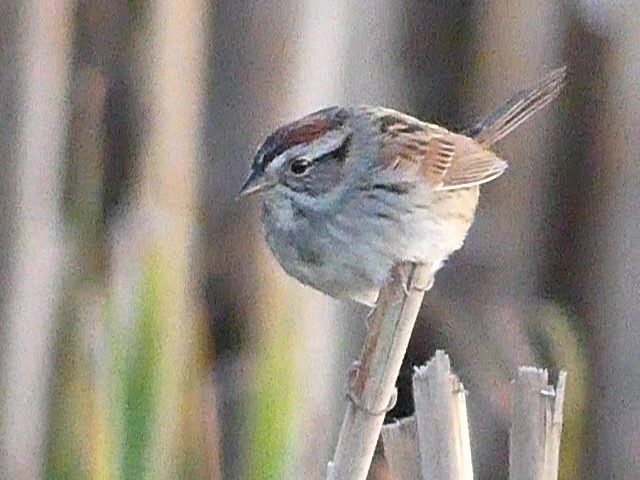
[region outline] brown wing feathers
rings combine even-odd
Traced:
[[[448,171],[445,174],[441,185],[438,189],[445,190],[468,187],[485,183],[490,181],[501,175],[507,169],[507,163],[496,156],[493,152],[479,148],[477,144],[473,144],[462,149],[467,151],[463,151],[456,157]]]
[[[412,172],[411,175],[420,175],[436,190],[463,188],[481,184],[491,180],[503,173],[507,165],[492,152],[484,148],[471,139],[462,135],[453,133],[439,126],[430,124],[422,124],[420,131],[408,133],[389,128],[384,134],[387,138],[382,141],[383,149],[381,155],[385,162],[387,168],[398,171]]]
[[[492,152],[483,148],[475,142],[467,137],[436,127],[437,129],[425,150],[423,161],[423,172],[426,179],[438,190],[444,190],[469,187],[487,182],[501,175],[507,167],[507,163],[500,159]]]
[[[394,146],[388,149],[385,156],[389,159],[394,169],[403,168],[412,169],[416,167],[415,162],[419,162],[419,170],[427,181],[437,190],[446,190],[469,187],[482,184],[497,178],[506,170],[507,164],[487,148],[511,132],[536,112],[552,101],[559,93],[563,85],[566,72],[564,67],[551,72],[533,87],[519,92],[512,98],[463,135],[454,133],[436,125],[417,122],[402,114],[393,115],[385,114],[381,134],[396,137],[382,143]],[[419,124],[421,128],[415,128]]]
[[[422,157],[421,166],[421,170],[423,175],[428,181],[434,185],[440,185],[451,167],[455,157],[457,148],[455,144],[446,138],[446,134],[434,134],[432,138],[425,145]]]

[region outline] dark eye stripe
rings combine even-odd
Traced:
[[[270,136],[265,142],[261,150],[265,152],[263,156],[259,159],[260,168],[264,169],[268,165],[276,158],[287,150],[300,144],[312,142],[326,133],[327,129],[331,127],[328,121],[324,120],[320,120],[313,123],[303,125],[297,128],[292,129],[288,128],[280,129]]]
[[[281,128],[268,137],[254,158],[253,168],[262,171],[276,158],[289,149],[303,143],[310,143],[322,136],[330,129],[337,128],[343,125],[346,119],[347,113],[338,107],[332,107],[316,112],[305,118]]]
[[[314,159],[314,163],[317,162],[322,162],[330,160],[335,160],[341,163],[344,163],[349,153],[349,150],[351,146],[352,134],[347,135],[342,143],[342,144],[335,149],[320,156]]]
[[[351,135],[348,135],[340,146],[333,150],[313,159],[309,159],[302,157],[293,159],[289,165],[289,170],[295,175],[302,175],[308,172],[310,168],[317,164],[329,161],[335,161],[339,163],[344,163],[349,153],[349,149],[351,144]],[[299,167],[300,167],[299,171],[294,171]]]
[[[310,182],[313,182],[313,177],[306,174],[314,167],[329,162],[333,162],[341,165],[345,162],[348,155],[351,144],[351,139],[352,135],[350,133],[337,148],[311,160],[306,172],[298,175],[294,174],[297,181],[293,181],[293,179],[285,177],[284,181],[290,190],[297,192],[302,192],[312,196],[316,196],[327,190],[318,190],[311,187]]]

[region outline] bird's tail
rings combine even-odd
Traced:
[[[556,98],[564,85],[566,73],[566,66],[550,72],[534,86],[523,90],[514,95],[511,99],[488,115],[482,120],[464,133],[471,137],[484,146],[489,146],[495,143],[507,135],[536,112]]]

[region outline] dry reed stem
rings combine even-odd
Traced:
[[[420,452],[422,478],[428,479],[473,480],[473,474],[470,441],[466,405],[466,393],[459,379],[451,370],[450,359],[443,351],[438,350],[433,358],[423,367],[417,368],[413,378],[413,388],[415,403],[418,445]]]
[[[351,392],[354,400],[347,407],[334,457],[328,466],[327,480],[365,480],[368,472],[384,419],[384,413],[396,395],[395,385],[422,300],[425,292],[432,283],[433,277],[427,266],[401,265],[396,268],[392,280],[382,289],[372,316],[369,330],[362,352],[356,377]]]
[[[510,439],[510,480],[554,480],[558,478],[559,456],[563,417],[563,406],[566,378],[566,372],[561,371],[555,388],[548,384],[548,371],[531,367],[520,367],[516,378],[512,414],[512,425]]]

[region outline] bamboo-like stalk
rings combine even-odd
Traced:
[[[473,475],[469,432],[466,405],[466,392],[458,377],[452,372],[449,357],[440,349],[426,365],[416,369],[413,379],[413,388],[416,414],[395,424],[385,425],[382,430],[385,453],[393,478],[473,480]]]
[[[353,398],[347,407],[334,457],[328,466],[327,480],[364,480],[367,475],[382,426],[385,413],[396,394],[395,385],[425,291],[424,287],[432,285],[433,277],[429,268],[421,265],[401,265],[396,267],[392,280],[381,290],[377,305],[371,319],[370,329],[363,348],[355,380],[351,392]],[[402,271],[408,270],[408,274]]]
[[[554,480],[558,478],[559,453],[562,428],[563,406],[566,377],[566,372],[561,370],[556,388],[548,384],[548,371],[529,367],[519,367],[515,385],[509,459],[511,480]]]
[[[429,479],[473,480],[471,453],[464,387],[456,375],[452,373],[449,357],[442,351],[437,351],[435,357],[424,366],[416,370],[413,379],[413,386],[416,409],[417,432],[422,468],[422,478]]]
[[[398,479],[406,479],[423,480],[421,472],[420,452],[417,447],[418,443],[417,422],[415,416],[411,416],[394,423],[383,425],[381,433],[383,441],[385,457],[389,465],[389,469],[393,478]]]

